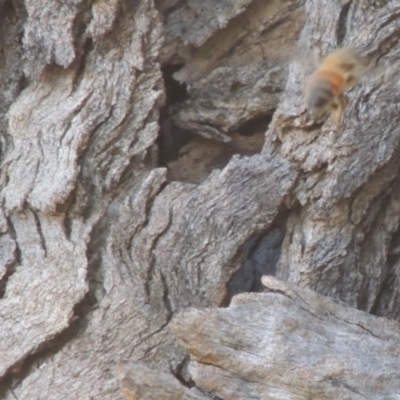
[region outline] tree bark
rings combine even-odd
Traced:
[[[300,0],[275,1],[249,0],[157,0],[76,0],[65,3],[46,0],[0,0],[1,33],[0,94],[0,378],[1,399],[140,399],[155,398],[220,399],[265,398],[396,398],[398,375],[395,366],[399,336],[399,317],[399,226],[400,217],[399,86],[397,74],[399,67],[400,7],[393,2],[378,1]],[[369,68],[360,83],[350,93],[342,131],[336,131],[331,120],[317,121],[304,109],[304,85],[314,60],[338,46],[351,46],[369,61]],[[283,281],[269,280],[270,293],[238,295],[226,309],[235,293],[262,291],[260,278],[267,273]],[[364,339],[358,353],[341,338]],[[321,362],[318,344],[322,340],[331,362]],[[375,383],[380,375],[386,385]],[[261,372],[253,382],[253,371]]]
[[[198,387],[218,398],[229,399],[255,398],[260,399],[396,399],[400,390],[399,351],[400,337],[400,324],[340,305],[327,298],[308,290],[288,285],[265,276],[264,281],[269,292],[264,294],[242,294],[234,298],[229,308],[199,309],[187,309],[180,312],[171,324],[171,328],[181,344],[192,357],[188,367],[192,377]]]

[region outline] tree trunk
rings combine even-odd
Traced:
[[[137,0],[75,0],[64,3],[47,0],[0,0],[1,46],[0,81],[0,200],[0,398],[17,399],[269,399],[349,398],[396,399],[400,391],[398,370],[399,326],[400,313],[400,177],[400,102],[399,69],[400,7],[391,1],[296,0],[278,1],[248,0]],[[354,47],[370,64],[360,84],[350,91],[341,132],[329,118],[318,122],[305,109],[304,86],[315,59],[340,46]],[[264,294],[234,294],[262,291],[261,275],[275,275],[279,280],[263,278],[270,292]]]

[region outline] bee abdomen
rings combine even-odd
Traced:
[[[306,99],[308,108],[316,109],[323,108],[331,102],[335,95],[334,90],[328,82],[324,81],[313,82],[308,89],[307,97]]]

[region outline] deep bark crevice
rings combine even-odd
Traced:
[[[62,332],[46,342],[41,344],[34,352],[18,362],[17,364],[12,366],[6,374],[1,377],[0,382],[0,398],[5,398],[9,391],[15,397],[17,396],[12,392],[17,389],[19,384],[34,370],[38,369],[42,364],[46,364],[47,360],[51,360],[54,355],[62,349],[84,330],[86,325],[85,316],[89,310],[93,307],[90,299],[91,295],[89,293],[82,301],[74,307],[73,317],[71,318],[70,325]]]
[[[284,205],[281,210],[270,227],[266,231],[261,233],[247,241],[243,246],[243,256],[241,266],[229,281],[227,285],[228,291],[228,297],[224,303],[228,305],[234,295],[246,292],[263,292],[264,288],[261,282],[261,276],[266,275],[275,275],[278,262],[280,257],[280,253],[286,231],[286,222],[290,212]]]
[[[349,12],[350,7],[352,4],[352,0],[350,0],[345,4],[344,4],[341,10],[339,15],[336,33],[337,44],[340,48],[345,38],[347,30],[347,19]]]
[[[13,259],[8,261],[10,262],[2,266],[7,269],[6,271],[0,280],[0,301],[5,295],[6,291],[8,282],[10,278],[15,272],[17,266],[21,264],[21,250],[16,239],[16,233],[14,227],[10,218],[7,218],[7,229],[6,234],[14,241],[15,245],[15,249],[13,253]]]

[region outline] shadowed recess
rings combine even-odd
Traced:
[[[245,292],[264,292],[264,287],[261,283],[261,276],[266,275],[270,275],[274,276],[276,272],[276,266],[279,260],[281,253],[281,247],[285,236],[286,226],[286,222],[289,214],[286,209],[279,214],[274,223],[269,229],[258,236],[249,240],[243,247],[243,251],[244,255],[240,269],[236,273],[227,285],[228,290],[229,302],[234,295]]]
[[[160,121],[159,119],[160,131],[158,140],[159,152],[159,166],[166,166],[169,162],[178,158],[179,150],[195,136],[190,131],[177,127],[172,121],[170,117],[170,107],[175,104],[182,102],[187,99],[187,92],[186,85],[180,83],[173,78],[173,74],[180,69],[183,65],[167,65],[162,68],[162,72],[164,81],[166,96],[166,104],[160,111]]]
[[[338,47],[339,45],[340,47],[343,42],[347,32],[347,19],[349,11],[352,2],[351,0],[346,4],[344,4],[341,10],[338,21],[336,33],[337,43]]]

